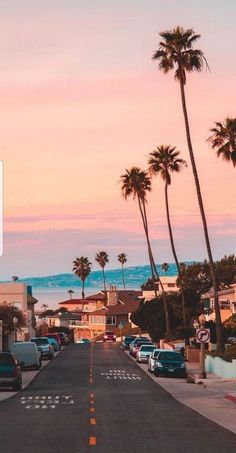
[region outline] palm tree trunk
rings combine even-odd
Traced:
[[[122,277],[123,281],[124,291],[126,288],[125,283],[124,268],[123,263],[121,263],[122,269]]]
[[[166,180],[165,187],[165,201],[166,207],[167,221],[172,251],[176,265],[178,271],[178,275],[181,283],[181,296],[182,306],[183,322],[183,326],[186,327],[186,314],[185,299],[184,292],[182,284],[181,275],[181,271],[180,267],[175,248],[173,237],[172,229],[171,225],[169,209],[168,190],[168,183]]]
[[[84,280],[82,280],[82,299],[86,298],[85,297],[84,288],[84,284],[85,286]]]
[[[217,282],[214,265],[211,249],[206,219],[204,209],[198,175],[192,146],[188,116],[187,112],[185,95],[183,75],[180,70],[180,84],[182,105],[184,117],[186,132],[188,146],[193,173],[195,181],[196,190],[197,194],[199,207],[203,225],[205,239],[209,262],[213,286],[215,311],[216,323],[217,351],[218,355],[222,354],[224,350],[224,345],[222,327],[218,296],[218,291]]]
[[[156,266],[153,256],[150,242],[148,229],[147,218],[145,204],[143,201],[143,210],[142,214],[145,233],[147,241],[150,261],[154,280],[154,284],[155,285],[155,281],[157,279],[160,285],[162,293],[164,309],[166,326],[166,332],[167,338],[171,338],[172,337],[172,333],[171,328],[169,315],[168,308],[165,291],[158,272]],[[155,297],[157,298],[157,294],[156,287],[154,285]]]
[[[105,272],[103,267],[102,267],[103,281],[104,287],[104,291],[106,291],[106,287],[105,276]]]

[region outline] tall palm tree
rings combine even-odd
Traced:
[[[122,277],[124,289],[126,289],[125,282],[124,269],[124,265],[127,261],[127,257],[125,253],[122,253],[117,256],[118,261],[121,263],[122,275]]]
[[[66,292],[69,294],[70,298],[71,301],[72,298],[72,294],[75,292],[71,289],[70,289]]]
[[[82,257],[77,257],[73,262],[73,270],[76,276],[81,279],[82,283],[82,299],[86,298],[85,297],[84,289],[85,283],[86,278],[90,275],[91,271],[91,268],[92,264],[87,257],[80,256]]]
[[[200,35],[196,34],[193,29],[189,29],[185,30],[178,26],[174,30],[161,32],[160,35],[162,39],[159,43],[159,47],[153,56],[153,60],[158,62],[158,66],[165,74],[172,70],[175,70],[175,78],[180,84],[181,97],[186,133],[187,141],[197,194],[199,207],[202,220],[205,239],[212,279],[214,294],[216,323],[217,345],[217,350],[218,354],[223,353],[224,349],[223,335],[218,296],[218,288],[216,275],[208,232],[208,230],[199,181],[191,139],[185,93],[186,77],[186,73],[196,71],[200,72],[205,67],[209,67],[202,51],[198,49],[194,49],[193,46],[200,37]]]
[[[107,252],[103,251],[101,251],[97,253],[95,257],[96,263],[97,261],[100,267],[101,267],[103,278],[104,287],[104,291],[106,291],[105,273],[104,269],[106,265],[109,261],[108,255]]]
[[[151,191],[151,179],[148,174],[148,172],[137,167],[133,167],[129,170],[126,170],[125,174],[121,176],[121,190],[123,195],[126,200],[131,195],[133,199],[137,199],[145,234],[146,238],[151,271],[154,286],[155,296],[157,298],[156,281],[158,281],[160,285],[162,290],[164,306],[166,327],[166,331],[167,337],[171,337],[171,329],[167,303],[164,290],[158,274],[153,256],[149,235],[148,220],[147,222],[146,202],[147,204],[146,194]]]
[[[208,139],[211,144],[212,148],[217,150],[217,157],[222,156],[223,160],[232,161],[234,168],[236,165],[236,118],[226,118],[224,123],[219,122],[215,122],[216,127],[209,130],[213,133]]]
[[[162,267],[162,270],[166,273],[167,272],[169,268],[169,264],[165,262],[164,262],[161,267]]]
[[[168,188],[171,184],[171,173],[176,173],[180,172],[183,167],[187,165],[185,160],[181,159],[179,156],[179,151],[177,151],[175,147],[167,146],[161,146],[157,147],[157,149],[150,153],[148,161],[150,174],[153,175],[160,175],[165,183],[165,200],[167,220],[169,234],[171,246],[172,251],[176,265],[180,281],[181,281],[181,271],[175,248],[171,223],[170,218],[169,205],[168,192]],[[186,328],[186,317],[185,300],[183,288],[181,286],[182,302],[183,324]]]

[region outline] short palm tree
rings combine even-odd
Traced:
[[[230,160],[235,168],[236,164],[236,118],[226,118],[225,123],[217,122],[215,123],[215,127],[209,131],[213,133],[208,139],[209,143],[210,142],[213,149],[216,149],[217,153],[217,157],[222,156],[223,160],[230,162]]]
[[[105,292],[106,290],[105,272],[104,269],[106,265],[109,261],[108,255],[107,252],[103,251],[101,251],[97,253],[95,257],[96,262],[98,263],[101,268],[103,277],[104,289]]]
[[[129,170],[126,170],[125,174],[121,176],[121,190],[123,195],[126,200],[131,195],[133,199],[137,199],[145,234],[147,243],[148,253],[150,263],[152,278],[154,285],[155,296],[157,297],[156,286],[155,282],[158,280],[162,290],[163,296],[165,315],[166,327],[166,331],[167,337],[171,337],[171,329],[169,316],[166,298],[160,278],[156,268],[155,262],[153,256],[150,240],[146,208],[147,199],[146,198],[146,194],[151,191],[151,179],[148,174],[148,172],[137,167],[133,167]]]
[[[157,147],[157,149],[150,153],[148,161],[150,174],[153,175],[160,175],[165,183],[165,200],[167,220],[169,234],[171,246],[172,251],[176,265],[180,281],[181,281],[181,271],[179,261],[176,253],[172,229],[170,218],[169,205],[168,192],[168,188],[171,184],[171,173],[176,173],[180,172],[183,167],[187,165],[185,160],[181,159],[179,156],[179,151],[177,151],[175,147],[167,146],[161,146]],[[186,327],[186,314],[184,293],[183,288],[181,288],[182,300],[183,326]]]
[[[117,256],[118,261],[121,263],[122,275],[122,277],[124,289],[126,289],[125,282],[124,269],[124,265],[127,261],[127,257],[125,253],[122,253]]]
[[[72,295],[74,292],[74,291],[70,289],[70,290],[67,291],[70,297],[70,299],[72,299]]]
[[[76,258],[73,262],[73,269],[72,269],[77,277],[81,279],[82,285],[82,299],[86,298],[85,297],[84,289],[85,283],[86,278],[90,275],[91,271],[91,268],[92,264],[87,257],[84,257],[83,256]]]
[[[217,348],[218,355],[224,352],[224,348],[223,335],[218,296],[218,288],[216,275],[209,237],[206,219],[201,192],[200,184],[193,150],[187,109],[185,92],[186,78],[186,73],[195,71],[200,72],[204,67],[209,68],[202,50],[192,48],[201,35],[195,33],[193,29],[186,30],[178,26],[174,29],[169,31],[160,32],[161,39],[158,50],[153,54],[153,60],[158,62],[158,68],[166,74],[173,69],[175,72],[175,79],[179,82],[180,86],[182,104],[186,133],[187,141],[190,157],[195,183],[199,207],[202,220],[205,239],[212,279],[214,293],[216,324]]]

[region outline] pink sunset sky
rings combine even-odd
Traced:
[[[148,155],[157,145],[166,144],[176,146],[189,167],[173,177],[169,193],[172,223],[179,260],[203,260],[207,256],[186,142],[179,88],[172,75],[163,76],[151,60],[152,54],[158,46],[158,32],[180,25],[186,28],[192,28],[202,36],[198,43],[207,58],[211,71],[189,76],[186,91],[194,146],[214,258],[236,252],[236,238],[235,167],[218,159],[206,141],[214,121],[223,121],[226,116],[235,117],[236,69],[235,49],[236,45],[236,2],[217,0],[174,0],[166,2],[155,0],[37,0],[10,0],[1,3],[0,26],[0,70],[1,158],[4,163],[4,255],[0,258],[1,279],[7,279],[14,275],[25,277],[71,272],[73,258],[84,255],[94,262],[94,256],[100,250],[106,250],[110,258],[109,268],[118,267],[117,254],[126,252],[129,266],[148,264],[146,246],[137,205],[133,200],[125,201],[121,197],[119,181],[120,175],[133,165],[146,168]],[[173,262],[166,224],[163,181],[155,180],[152,193],[148,199],[148,211],[153,248],[157,263]]]

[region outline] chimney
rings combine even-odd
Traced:
[[[107,306],[113,306],[117,304],[118,302],[118,294],[117,287],[113,285],[110,285],[110,288],[107,293]]]

